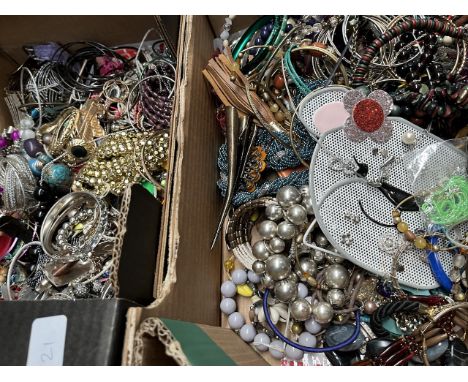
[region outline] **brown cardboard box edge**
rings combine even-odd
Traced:
[[[130,308],[127,314],[127,325],[122,364],[127,365],[135,364],[135,355],[133,351],[136,331],[145,319],[155,317],[175,319],[202,324],[211,333],[230,331],[220,328],[221,322],[219,308],[220,295],[219,290],[222,268],[222,247],[220,238],[214,249],[210,252],[210,246],[219,216],[222,201],[213,180],[217,178],[216,162],[218,150],[222,137],[216,124],[213,99],[201,73],[213,52],[213,28],[209,16],[184,16],[181,20],[178,57],[179,61],[179,75],[177,79],[179,85],[175,102],[178,115],[173,121],[172,137],[177,141],[177,149],[174,153],[173,182],[171,198],[168,246],[166,256],[164,261],[168,262],[169,270],[162,283],[158,287],[158,299],[147,308]],[[233,353],[246,355],[239,359],[240,364],[264,365],[265,361],[249,346],[236,336],[237,341],[222,344],[229,347]],[[155,354],[161,352],[156,341],[148,341],[144,350],[143,361],[155,360]]]

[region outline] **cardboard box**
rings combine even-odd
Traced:
[[[63,363],[67,365],[114,365],[120,363],[126,310],[129,306],[146,305],[154,300],[154,279],[161,227],[162,206],[142,186],[134,185],[122,198],[119,239],[114,249],[114,261],[117,265],[111,277],[117,298],[109,300],[0,302],[0,335],[2,339],[0,351],[0,364],[22,365],[26,363],[32,322],[36,318],[64,314],[68,319]],[[179,16],[154,17],[150,16],[1,16],[0,21],[0,90],[2,98],[0,102],[0,129],[6,129],[11,122],[9,112],[3,100],[5,86],[10,75],[27,58],[21,46],[27,44],[54,41],[65,43],[73,41],[97,41],[110,45],[139,43],[148,29],[156,28],[166,35],[172,45],[176,46],[179,23]]]
[[[222,200],[216,186],[217,172],[216,161],[219,147],[223,140],[215,119],[215,105],[208,86],[202,75],[202,70],[213,54],[213,40],[220,32],[212,24],[220,25],[220,17],[196,16],[184,16],[181,22],[178,56],[179,62],[179,74],[177,78],[177,94],[175,102],[175,116],[172,133],[174,166],[171,172],[171,201],[167,233],[165,250],[159,253],[156,280],[156,301],[147,308],[129,308],[122,364],[128,365],[189,364],[217,365],[216,351],[222,350],[235,365],[267,365],[266,361],[232,331],[223,325],[219,307],[221,297],[219,290],[222,278],[223,240],[219,239],[212,251],[210,247],[221,211]],[[162,323],[179,319],[178,328],[196,325],[218,346],[210,349],[199,347],[206,357],[201,361],[190,357],[191,349],[201,345],[195,336],[182,336]],[[249,19],[242,18],[235,28],[248,26]]]

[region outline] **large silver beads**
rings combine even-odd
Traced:
[[[345,302],[345,295],[342,290],[338,289],[332,289],[328,291],[327,296],[327,300],[331,305],[339,308],[343,307],[343,306]]]
[[[307,212],[306,208],[299,204],[294,204],[287,209],[286,214],[286,218],[292,223],[298,226],[300,226],[307,222],[308,218],[307,217]]]
[[[267,240],[272,238],[276,236],[278,227],[276,223],[270,220],[263,220],[258,226],[258,232],[259,234],[262,238]]]
[[[271,239],[268,244],[269,249],[274,253],[278,254],[283,252],[285,248],[285,242],[281,239],[277,237],[275,237]]]
[[[301,276],[308,275],[314,277],[316,276],[317,272],[317,265],[315,261],[306,256],[302,257],[296,265],[296,271],[300,272]]]
[[[271,255],[266,261],[266,272],[270,275],[273,280],[278,281],[283,279],[287,277],[290,273],[291,269],[291,265],[290,261],[286,256],[279,254],[275,255]]]
[[[349,281],[349,274],[346,268],[339,264],[333,264],[328,266],[325,272],[325,283],[329,288],[333,288],[342,289],[346,287]]]
[[[276,221],[282,218],[283,217],[283,213],[282,208],[278,205],[268,205],[265,210],[265,214],[268,219],[274,221]]]
[[[277,192],[276,197],[276,198],[278,202],[283,208],[287,208],[293,205],[301,202],[302,197],[298,189],[292,186],[284,186]]]
[[[287,278],[287,279],[276,282],[274,288],[274,292],[276,299],[282,302],[288,302],[297,297],[298,290],[297,283]]]
[[[294,319],[298,321],[304,321],[308,320],[311,316],[312,314],[312,307],[310,303],[305,299],[300,298],[293,301],[290,306],[291,314]]]
[[[265,241],[264,240],[260,240],[254,244],[252,248],[252,252],[255,258],[262,261],[266,260],[269,256],[270,254],[269,249]]]
[[[324,324],[329,323],[332,319],[334,314],[333,313],[333,309],[330,303],[326,302],[319,302],[313,306],[312,311],[315,321],[320,324]]]
[[[295,225],[287,221],[282,221],[284,222],[279,223],[277,229],[277,233],[280,238],[284,240],[289,240],[293,239],[296,234],[296,229]]]

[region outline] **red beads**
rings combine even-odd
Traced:
[[[353,111],[353,118],[355,122],[357,127],[362,130],[369,133],[373,132],[379,129],[382,125],[384,121],[384,113],[382,108],[380,104],[376,101],[372,99],[364,99],[356,104]]]
[[[274,87],[279,90],[282,90],[285,86],[285,82],[284,78],[281,74],[277,74],[274,78],[273,83]]]

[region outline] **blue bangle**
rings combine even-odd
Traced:
[[[268,297],[270,292],[267,288],[264,293],[263,302],[263,308],[265,317],[268,324],[277,337],[290,346],[303,351],[310,353],[329,352],[338,350],[354,342],[359,335],[360,331],[360,313],[358,309],[355,313],[356,317],[355,330],[352,336],[348,339],[340,344],[330,347],[316,348],[304,346],[294,342],[284,336],[271,320],[270,314],[268,306]]]
[[[445,291],[450,292],[452,288],[453,284],[452,282],[444,270],[440,261],[439,257],[436,252],[428,250],[428,261],[432,272],[436,280]],[[429,243],[433,245],[437,244],[438,238],[434,236],[428,238]]]

